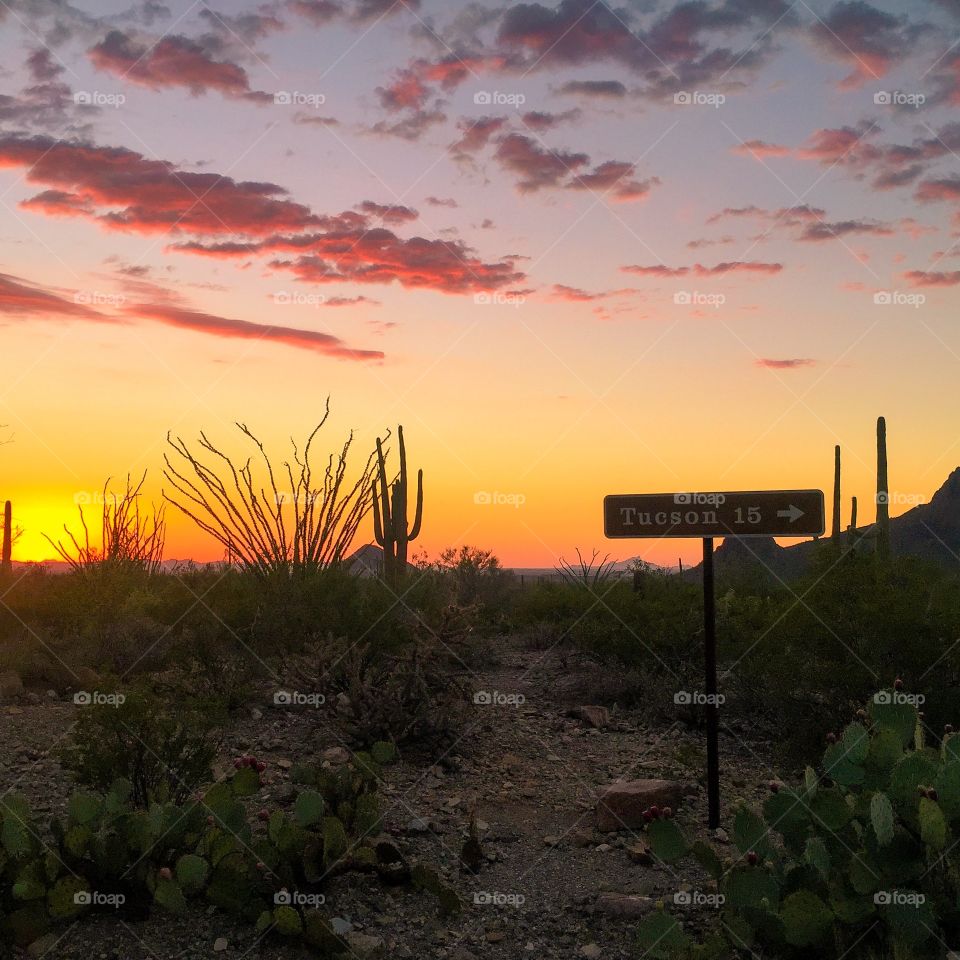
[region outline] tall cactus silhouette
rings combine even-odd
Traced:
[[[839,444],[835,446],[834,482],[833,493],[832,539],[834,547],[839,548],[841,536],[841,448]]]
[[[848,530],[848,544],[852,546],[856,543],[857,537],[857,523],[858,503],[857,496],[851,497],[851,521]]]
[[[882,562],[890,558],[889,493],[887,465],[886,426],[885,419],[882,415],[877,421],[877,481],[876,504],[876,534],[877,556]]]
[[[418,536],[421,530],[423,498],[423,471],[418,469],[416,506],[413,526],[408,531],[407,514],[407,497],[408,491],[406,457],[403,430],[402,425],[398,429],[398,440],[400,464],[398,477],[391,485],[388,478],[381,439],[377,438],[379,489],[377,479],[373,483],[373,497],[374,529],[376,541],[383,549],[383,571],[385,580],[392,586],[397,587],[406,572],[408,544]]]
[[[4,572],[9,572],[12,567],[12,506],[11,501],[6,501],[4,507],[2,545],[2,554],[0,554],[0,569]]]

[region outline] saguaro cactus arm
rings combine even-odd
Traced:
[[[12,542],[13,538],[12,523],[12,504],[8,499],[4,505],[2,543],[2,554],[0,554],[0,569],[6,571],[10,569],[12,564]]]

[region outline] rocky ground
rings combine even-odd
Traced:
[[[637,919],[663,899],[673,905],[675,894],[710,890],[703,874],[691,867],[677,869],[654,863],[644,849],[641,830],[598,830],[598,797],[614,782],[659,779],[688,835],[706,836],[703,779],[703,735],[680,724],[645,725],[639,712],[602,704],[603,690],[590,690],[598,673],[548,652],[528,649],[518,642],[503,641],[486,659],[493,665],[470,676],[472,691],[491,695],[471,704],[458,740],[438,756],[425,757],[407,753],[388,772],[383,790],[387,829],[413,857],[436,864],[458,891],[466,906],[460,916],[440,919],[430,896],[381,886],[367,875],[340,876],[327,891],[326,907],[342,930],[351,932],[356,955],[420,958],[638,958],[632,938]],[[302,947],[257,942],[252,930],[211,909],[181,919],[159,914],[138,923],[96,916],[66,929],[45,956],[91,960],[161,960],[212,956],[286,958],[306,956]],[[25,691],[0,703],[0,790],[23,793],[43,818],[63,809],[71,783],[57,760],[77,707],[47,691]],[[276,709],[265,695],[240,713],[225,739],[222,764],[240,752],[251,752],[269,763],[260,799],[265,803],[288,802],[294,790],[286,774],[293,760],[336,759],[342,748],[335,726],[309,710]],[[721,737],[724,810],[737,798],[758,800],[767,780],[784,772],[769,766],[774,746],[755,731],[727,727]],[[476,812],[484,859],[477,875],[462,873],[458,862],[472,811]],[[712,907],[675,906],[690,929],[712,922]],[[623,810],[636,812],[647,803],[628,796]],[[722,829],[714,841],[726,843]]]

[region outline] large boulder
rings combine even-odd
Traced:
[[[618,781],[605,788],[599,798],[596,811],[597,819],[597,829],[603,832],[641,828],[644,824],[642,813],[652,805],[676,807],[681,803],[685,792],[684,785],[678,782],[658,779],[643,779],[628,781]]]

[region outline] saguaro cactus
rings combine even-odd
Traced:
[[[877,481],[876,504],[876,535],[877,555],[880,560],[885,561],[890,557],[889,505],[889,491],[887,465],[886,426],[885,419],[882,415],[877,421]]]
[[[848,530],[848,542],[851,546],[855,544],[857,537],[857,519],[858,505],[857,496],[851,497],[851,521]]]
[[[0,555],[0,569],[4,572],[9,572],[12,565],[11,554],[12,556],[12,505],[10,501],[6,501],[4,506],[3,525],[2,548],[2,555]]]
[[[832,541],[834,546],[839,548],[841,535],[841,446],[836,444],[835,449],[834,482],[833,495]]]
[[[408,491],[406,457],[403,430],[401,425],[398,429],[398,439],[400,466],[398,478],[391,485],[388,479],[381,439],[377,439],[378,470],[379,478],[373,482],[373,497],[374,529],[376,541],[383,549],[383,570],[385,580],[393,586],[397,586],[406,572],[408,544],[419,535],[422,519],[423,492],[422,485],[423,471],[418,469],[416,510],[413,525],[408,532],[407,513],[407,495]]]

